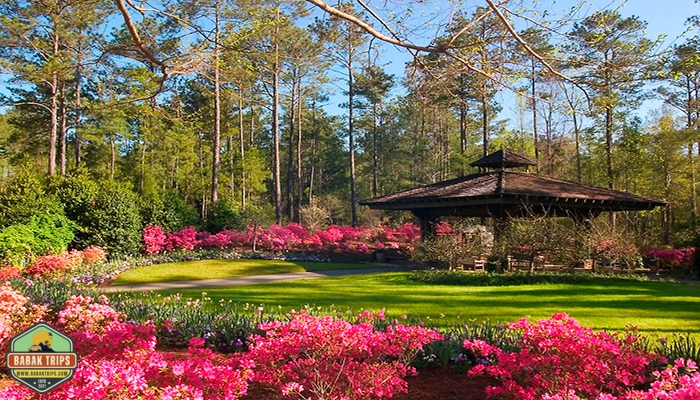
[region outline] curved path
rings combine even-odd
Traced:
[[[250,285],[299,280],[304,279],[311,279],[341,276],[390,272],[408,271],[412,268],[401,266],[388,266],[384,267],[359,269],[345,269],[324,271],[308,272],[300,272],[276,274],[245,276],[241,276],[226,278],[199,280],[175,281],[111,286],[101,288],[102,291],[111,292],[151,291],[160,290],[180,290],[196,288],[223,287]]]

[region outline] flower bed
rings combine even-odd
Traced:
[[[652,262],[658,262],[658,269],[681,270],[690,270],[692,267],[692,259],[695,252],[695,248],[679,249],[661,249],[652,247],[647,249],[643,255]]]
[[[485,395],[491,398],[578,400],[698,399],[700,395],[700,378],[695,360],[681,354],[669,364],[660,352],[669,348],[667,341],[652,343],[632,329],[621,335],[593,331],[580,325],[565,314],[555,314],[552,318],[534,322],[523,319],[511,324],[465,326],[446,336],[420,325],[406,325],[407,318],[388,320],[382,312],[365,311],[350,320],[339,316],[316,316],[303,310],[263,319],[263,308],[250,306],[253,316],[244,321],[248,326],[235,335],[246,335],[231,355],[215,352],[226,339],[215,339],[209,334],[221,329],[237,330],[240,322],[226,319],[220,326],[204,312],[202,302],[163,298],[155,309],[138,297],[131,300],[81,295],[68,297],[63,303],[37,304],[17,290],[8,282],[0,286],[0,345],[6,351],[10,338],[38,320],[52,323],[73,338],[81,361],[74,378],[41,398],[56,399],[81,398],[136,398],[152,399],[189,398],[236,399],[244,396],[251,381],[264,386],[286,398],[325,399],[372,399],[389,398],[408,389],[404,377],[413,374],[416,366],[427,367],[434,361],[468,371],[470,375],[487,375],[499,380],[500,384],[489,387]],[[16,384],[0,391],[0,399],[40,398],[33,391]],[[160,351],[158,344],[187,346],[186,352]],[[203,324],[196,330],[188,329],[196,318]],[[234,314],[222,304],[219,313]],[[410,362],[419,354],[416,365]]]
[[[369,254],[370,248],[381,249],[387,248],[407,252],[413,251],[412,244],[420,238],[420,229],[416,224],[406,223],[396,228],[382,226],[374,228],[331,225],[326,229],[313,232],[298,224],[292,223],[285,226],[274,224],[267,228],[248,226],[245,231],[226,230],[213,234],[205,231],[197,233],[192,226],[176,232],[164,232],[159,226],[149,226],[144,228],[143,235],[144,246],[148,254],[159,254],[177,251],[189,251],[195,249],[251,249],[252,251],[283,252],[295,251],[300,252],[331,252],[340,251],[358,254]]]

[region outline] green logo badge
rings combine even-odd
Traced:
[[[46,393],[72,377],[78,361],[78,356],[74,351],[74,344],[71,338],[49,325],[42,322],[31,327],[14,337],[11,342],[10,351],[7,355],[7,366],[13,378],[30,388],[39,393]]]

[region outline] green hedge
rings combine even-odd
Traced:
[[[580,272],[571,273],[563,272],[539,272],[531,273],[522,271],[508,272],[500,274],[488,273],[475,273],[466,271],[444,270],[420,270],[412,273],[409,279],[419,282],[431,284],[471,286],[507,286],[541,284],[563,284],[590,283],[626,280],[647,281],[651,280],[648,276],[629,273],[625,274],[620,273],[612,274]]]

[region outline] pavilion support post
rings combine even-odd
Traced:
[[[412,213],[418,218],[420,222],[421,234],[421,239],[424,240],[434,237],[435,233],[435,228],[438,221],[440,217],[432,216],[430,213],[423,211],[412,210]]]
[[[510,222],[510,218],[506,215],[497,218],[493,218],[494,226],[494,243],[499,243],[503,235],[507,230]]]
[[[574,223],[574,231],[575,239],[574,246],[578,249],[585,244],[582,239],[586,235],[593,229],[593,220],[600,215],[601,211],[595,210],[589,210],[582,212],[576,212],[570,215]],[[591,268],[595,271],[596,269],[596,262],[593,258]],[[585,266],[585,260],[581,260],[584,266]]]

